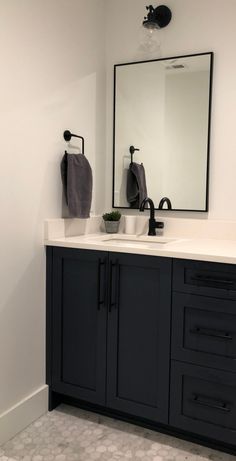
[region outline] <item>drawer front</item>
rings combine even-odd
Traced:
[[[171,374],[170,425],[211,439],[215,439],[222,442],[235,445],[236,437],[236,374],[204,368],[179,362],[172,361]]]
[[[173,359],[230,371],[236,371],[236,301],[232,300],[227,300],[180,293],[173,293],[172,323],[172,347],[171,354]]]
[[[236,299],[236,268],[234,265],[183,260],[174,260],[173,267],[173,289],[176,291],[212,296],[228,299]]]

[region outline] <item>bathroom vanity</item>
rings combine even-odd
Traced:
[[[217,240],[212,243],[211,254],[204,254],[204,242],[184,241],[170,241],[165,245],[156,237],[162,248],[155,247],[155,238],[144,239],[132,247],[126,235],[122,244],[122,236],[113,241],[103,234],[102,237],[75,237],[47,240],[47,382],[49,386],[49,409],[51,410],[61,402],[71,403],[92,410],[140,424],[236,454],[236,265],[236,250],[234,242],[224,242],[229,247],[224,250]]]

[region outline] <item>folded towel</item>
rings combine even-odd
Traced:
[[[127,178],[127,200],[130,204],[130,208],[139,208],[142,202],[147,196],[147,190],[146,183],[145,170],[143,164],[139,164],[132,162],[129,167]]]
[[[92,187],[93,183],[91,166],[84,154],[64,154],[61,164],[61,174],[64,192],[69,211],[70,217],[79,218],[89,218],[92,198]]]

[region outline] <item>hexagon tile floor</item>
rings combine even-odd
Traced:
[[[62,405],[54,411],[43,416],[0,448],[0,461],[92,461],[96,460],[101,461],[208,461],[235,461],[236,457],[206,448],[146,429],[98,415],[72,407]]]

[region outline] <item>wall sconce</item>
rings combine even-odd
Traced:
[[[159,29],[167,26],[171,20],[172,16],[171,10],[166,6],[165,5],[161,5],[155,8],[151,5],[147,6],[146,7],[148,13],[146,17],[144,17],[143,26],[148,29],[154,30],[155,29]]]

